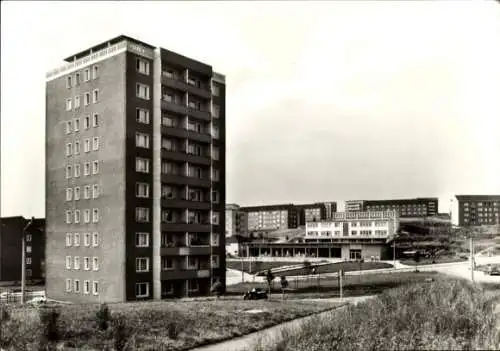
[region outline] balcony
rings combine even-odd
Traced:
[[[169,247],[165,246],[160,248],[160,256],[181,256],[204,255],[210,255],[211,251],[209,244],[204,246],[173,246]]]
[[[162,135],[175,137],[185,139],[206,143],[210,143],[211,139],[211,134],[207,133],[198,132],[181,128],[169,127],[162,125],[161,130]]]
[[[211,120],[211,115],[209,111],[200,110],[193,108],[186,107],[188,111],[188,115],[198,119],[209,121]]]
[[[178,104],[174,102],[170,102],[162,99],[161,102],[161,108],[168,111],[183,115],[187,115],[191,109],[187,109],[189,108],[183,104]]]
[[[182,269],[178,270],[161,270],[161,280],[176,280],[181,279],[183,280],[188,279],[205,278],[210,277],[210,270],[195,270]]]
[[[188,200],[183,197],[178,199],[174,199],[162,198],[161,203],[162,207],[175,208],[187,209],[196,210],[210,210],[210,201],[194,201]]]
[[[211,225],[207,223],[190,223],[180,222],[170,223],[162,222],[161,225],[161,230],[163,231],[178,232],[210,232],[211,230]]]
[[[162,72],[162,84],[168,87],[185,92],[196,95],[205,99],[211,99],[211,91],[209,86],[205,87],[199,87],[189,84],[179,77],[172,77],[165,73],[167,72]]]
[[[183,175],[161,174],[161,181],[165,183],[176,185],[187,185],[197,187],[211,188],[211,180],[206,178],[202,179],[193,177],[188,177]]]
[[[188,162],[208,166],[211,164],[210,156],[203,156],[193,155],[188,153],[183,150],[179,150],[173,151],[162,148],[161,153],[162,158],[174,161]]]

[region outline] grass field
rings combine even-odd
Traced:
[[[429,278],[435,278],[440,275],[435,272],[400,272],[402,273],[379,274],[375,274],[356,276],[343,276],[343,296],[356,296],[377,294],[389,289],[412,283],[423,282]],[[335,276],[328,278],[312,278],[308,280],[295,280],[292,278],[288,278],[289,286],[290,291],[286,294],[290,297],[339,297],[339,289],[338,280]],[[258,287],[267,289],[267,283],[242,283],[233,285],[227,287],[227,295],[240,295],[254,287]],[[279,279],[275,279],[272,286],[272,294],[281,294],[281,287]]]
[[[243,264],[243,271],[247,273],[254,274],[261,271],[267,271],[265,270],[286,266],[296,265],[303,263],[300,261],[295,262],[285,261],[279,261],[269,262],[257,261],[253,262],[245,261]],[[226,261],[226,268],[231,269],[242,270],[242,265],[241,261]]]
[[[442,256],[432,260],[434,259],[425,258],[421,258],[417,266],[432,264],[448,263],[459,262],[466,262],[468,258],[461,258],[454,256]],[[402,259],[401,258],[400,263],[411,266],[416,266],[417,264],[413,259],[409,258],[407,259]]]
[[[334,305],[321,302],[282,301],[277,299],[269,301],[215,300],[205,301],[172,301],[114,304],[109,305],[112,316],[125,321],[127,339],[137,350],[184,350],[197,346],[247,334],[288,320],[333,308]],[[110,330],[106,332],[97,330],[96,315],[100,305],[65,305],[58,307],[60,315],[58,324],[62,342],[68,347],[99,350],[113,346],[113,332]],[[20,308],[11,310],[11,320],[1,325],[0,347],[7,350],[25,350],[28,344],[36,347],[42,328],[36,308]],[[244,312],[253,309],[259,309],[265,312],[253,314]]]
[[[376,269],[391,268],[394,266],[388,263],[382,262],[365,262],[361,263],[353,262],[338,262],[329,264],[317,266],[316,270],[317,273],[333,273],[337,272],[342,269],[344,272]],[[300,267],[302,268],[293,269],[277,273],[275,273],[279,275],[292,276],[297,276],[310,274],[310,270],[304,267]],[[266,272],[262,272],[260,275],[264,276]],[[315,266],[311,262],[311,267]]]
[[[500,317],[497,310],[500,299],[500,290],[491,291],[487,294],[481,290],[470,286],[467,282],[441,278],[433,282],[424,284],[418,283],[390,290],[380,295],[375,299],[331,313],[326,316],[316,317],[293,330],[285,330],[271,340],[262,339],[248,350],[257,351],[263,350],[270,351],[286,350],[293,351],[342,350],[500,350]]]

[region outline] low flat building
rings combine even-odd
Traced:
[[[451,201],[451,212],[452,224],[456,226],[467,226],[490,225],[496,225],[500,224],[500,195],[456,195]]]
[[[397,211],[379,211],[377,212],[352,212],[334,213],[331,219],[317,222],[307,222],[306,227],[306,233],[302,240],[291,243],[280,243],[256,242],[248,244],[250,256],[298,257],[320,257],[337,258],[347,260],[366,259],[388,259],[392,257],[388,243],[397,231],[399,226],[399,217]]]
[[[437,215],[438,211],[438,198],[416,198],[412,199],[400,199],[378,200],[365,200],[363,204],[363,211],[385,211],[394,210],[398,212],[400,217],[428,217]]]
[[[22,269],[22,241],[23,229],[30,221],[21,216],[9,217],[0,218],[0,281],[20,281]],[[31,226],[26,229],[25,245],[26,251],[25,255],[26,265],[26,280],[44,279],[45,275],[44,273],[45,255],[45,219],[39,219],[35,219]]]

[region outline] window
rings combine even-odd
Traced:
[[[67,143],[66,146],[66,156],[71,156],[72,152],[72,145],[71,143]]]
[[[99,209],[94,208],[92,214],[92,219],[93,223],[95,223],[99,222]]]
[[[165,115],[167,116],[162,116],[162,125],[166,126],[167,127],[171,127],[176,128],[178,125],[177,120],[178,122],[177,118],[171,117],[173,116],[169,116]]]
[[[72,265],[72,257],[70,256],[66,256],[66,269],[71,269]]]
[[[93,151],[97,151],[99,148],[99,137],[93,137]]]
[[[96,199],[100,196],[99,184],[98,186],[98,184],[94,184],[93,187],[93,198]]]
[[[219,139],[219,127],[215,125],[212,125],[212,137],[215,139]]]
[[[188,290],[191,291],[198,291],[199,287],[198,285],[198,281],[194,279],[190,279],[189,281],[188,279]]]
[[[97,161],[93,161],[93,174],[96,175],[94,174],[99,174],[99,161],[95,160]]]
[[[27,265],[31,265],[32,263],[32,258],[31,257],[27,257],[26,259],[26,263]]]
[[[212,88],[212,92],[213,96],[220,96],[220,86],[216,84],[213,84]]]
[[[136,62],[138,72],[145,75],[149,75],[150,73],[150,68],[149,61],[143,59],[139,59],[139,57]]]
[[[213,117],[215,118],[219,118],[220,116],[220,106],[216,104],[213,104],[213,110],[212,108],[213,113]]]
[[[66,179],[67,179],[71,178],[72,172],[72,167],[71,165],[67,165],[66,168]]]
[[[75,293],[79,293],[80,291],[80,281],[77,279],[75,279],[74,282],[74,291]]]
[[[80,143],[79,141],[75,141],[74,146],[74,153],[75,155],[79,155],[80,153]],[[76,123],[75,126],[76,128]],[[75,130],[76,132],[76,129]]]
[[[93,103],[97,103],[99,100],[99,91],[100,90],[96,89],[94,90],[93,91]]]
[[[92,245],[93,247],[97,247],[99,243],[99,236],[98,232],[94,232],[92,236]]]
[[[93,264],[93,269],[94,271],[98,271],[99,269],[99,261],[98,257],[93,257],[93,261],[92,266]]]
[[[85,176],[89,176],[90,174],[90,162],[85,162],[84,165],[84,174]],[[88,197],[85,198],[88,199]]]
[[[136,135],[136,147],[139,147],[149,149],[149,135],[144,133],[141,133],[137,132]]]
[[[72,109],[72,99],[70,98],[69,97],[66,101],[66,111],[71,111]]]
[[[72,78],[73,77],[69,76],[67,78],[66,84],[67,88],[71,88],[72,86]]]
[[[136,272],[148,272],[149,270],[149,258],[146,258],[142,257],[140,258],[136,258]]]
[[[219,170],[217,169],[212,169],[212,180],[215,181],[219,181]]]
[[[73,189],[71,188],[67,188],[66,191],[66,201],[71,201],[72,199]]]
[[[149,208],[137,207],[136,210],[136,222],[142,222],[144,223],[149,222]]]
[[[80,106],[80,97],[78,94],[76,97],[75,95],[74,105],[75,109],[79,108]]]
[[[165,270],[173,269],[174,267],[173,263],[173,259],[171,258],[166,257],[162,257],[162,269]]]
[[[219,225],[219,212],[213,212],[212,215],[212,224],[217,225]]]
[[[80,164],[75,164],[74,167],[74,176],[75,178],[80,177]]]
[[[137,233],[136,234],[136,247],[149,247],[149,233],[139,232]]]
[[[80,268],[80,258],[77,256],[75,256],[74,259],[74,268],[75,270],[79,270]]]
[[[31,242],[32,240],[32,235],[31,234],[27,234],[26,237],[26,242]]]
[[[75,210],[74,215],[75,219],[74,217],[74,223],[80,223],[80,210]]]
[[[90,233],[86,232],[88,233],[84,233],[84,245],[85,247],[89,247],[90,245],[90,237],[91,237]]]
[[[219,256],[217,255],[213,255],[212,258],[212,267],[210,268],[219,268]]]
[[[149,196],[149,184],[145,183],[136,183],[136,196],[139,198],[148,198]]]
[[[79,85],[80,83],[80,73],[76,73],[75,76],[75,85]]]
[[[212,241],[211,245],[214,246],[219,246],[219,234],[217,233],[213,233],[211,238],[212,240],[210,241]]]
[[[99,115],[98,113],[94,113],[93,116],[93,127],[98,127],[99,123]]]
[[[170,151],[176,151],[176,146],[173,140],[172,139],[162,138],[162,148],[167,150]]]
[[[83,120],[83,127],[85,130],[89,129],[90,125],[90,116],[88,115],[86,115]]]
[[[85,294],[89,294],[90,292],[90,281],[88,280],[84,280],[83,293]]]
[[[87,106],[90,104],[90,92],[86,92],[85,94],[84,92],[84,105]]]
[[[97,66],[93,66],[92,77],[94,79],[98,78],[99,76],[99,67]]]
[[[84,74],[84,81],[86,82],[90,80],[90,71],[89,69],[85,69]]]
[[[136,118],[137,122],[145,124],[149,124],[149,110],[137,108],[136,111]]]
[[[74,245],[75,247],[79,247],[80,245],[80,234],[78,233],[74,233],[73,237],[74,239]]]
[[[137,83],[136,88],[136,95],[137,97],[142,99],[149,100],[149,86],[139,83]]]
[[[90,152],[90,140],[89,138],[85,138],[84,141],[84,152],[86,153]]]
[[[149,173],[149,159],[141,158],[136,158],[136,171],[142,173]]]
[[[136,296],[137,298],[148,297],[149,295],[149,283],[136,283]]]
[[[161,196],[168,199],[175,199],[176,197],[175,190],[172,186],[166,185],[162,185]]]
[[[72,220],[72,213],[69,209],[67,212],[66,210],[66,222],[67,224],[71,224]]]
[[[72,290],[72,283],[71,279],[66,279],[66,292],[71,292]]]
[[[72,121],[66,121],[66,134],[70,134],[72,131]]]
[[[72,233],[66,233],[66,247],[71,247],[73,242],[72,235]]]
[[[84,261],[83,259],[84,265],[84,270],[90,270],[90,258],[88,257],[84,257]]]
[[[214,146],[212,148],[212,158],[215,160],[219,160],[219,148]]]
[[[91,210],[88,209],[84,210],[84,223],[90,223],[90,211]]]
[[[98,295],[99,289],[99,283],[98,281],[94,281],[93,284],[93,293],[94,295]]]

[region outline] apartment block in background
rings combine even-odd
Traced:
[[[451,201],[451,220],[453,225],[458,226],[500,225],[500,195],[456,195]]]
[[[393,210],[398,211],[400,217],[425,217],[436,216],[438,213],[438,198],[416,198],[412,199],[401,199],[379,200],[365,200],[363,204],[364,211],[386,211]]]
[[[247,220],[248,232],[261,232],[272,231],[281,229],[294,228],[298,228],[300,217],[299,219],[300,214],[299,209],[292,204],[284,204],[280,205],[269,205],[257,206],[241,207],[240,210],[247,213]]]
[[[226,214],[226,226],[225,237],[231,237],[236,235],[241,236],[248,236],[247,213],[241,210],[239,206],[235,204],[227,204],[225,212]]]
[[[20,281],[22,269],[22,240],[23,230],[30,221],[21,216],[15,217],[8,217],[0,218],[0,281]],[[27,227],[25,240],[26,280],[32,280],[43,279],[45,274],[44,270],[45,258],[45,219],[40,218],[34,220],[31,226]]]
[[[225,285],[225,88],[225,77],[213,71],[210,65],[126,36],[119,36],[66,58],[64,65],[48,73],[46,81],[46,142],[47,296],[54,299],[81,302],[117,302],[209,294],[211,285],[218,280]]]

